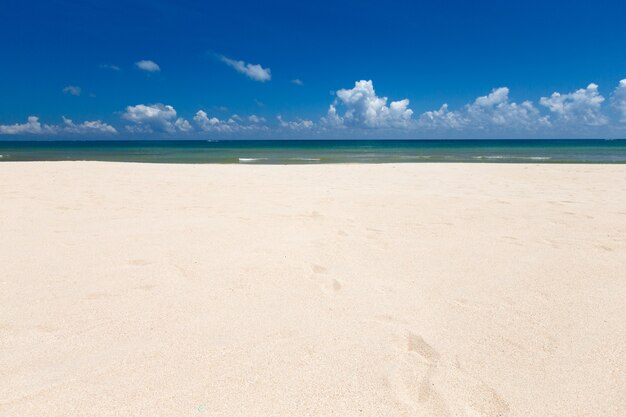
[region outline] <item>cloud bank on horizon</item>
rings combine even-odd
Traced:
[[[539,98],[537,104],[529,100],[514,102],[509,98],[510,90],[506,87],[493,88],[491,92],[453,111],[446,102],[437,110],[426,111],[416,116],[407,98],[390,101],[387,97],[378,95],[371,80],[356,80],[354,87],[338,89],[326,112],[316,121],[305,118],[286,119],[279,113],[272,122],[256,114],[245,116],[234,114],[226,117],[211,114],[202,108],[187,119],[179,115],[173,105],[160,103],[128,105],[120,116],[121,128],[128,134],[176,135],[182,138],[202,137],[207,135],[228,137],[238,134],[248,137],[293,133],[294,137],[304,132],[311,137],[353,136],[357,137],[384,133],[404,137],[461,137],[465,135],[473,137],[512,136],[544,137],[559,136],[569,137],[626,134],[626,78],[610,92],[608,101],[600,92],[599,86],[594,83],[571,92],[556,92]],[[87,121],[77,124],[64,116],[61,124],[42,124],[34,114],[24,123],[0,125],[0,135],[49,136],[72,134],[107,136],[119,134],[118,128],[99,120]],[[271,80],[269,68],[221,57],[222,61],[253,80],[262,82]],[[62,89],[65,94],[80,96],[81,87],[69,86]],[[159,71],[158,66],[151,61],[139,61],[146,71]]]
[[[77,125],[70,119],[63,117],[63,123],[56,125],[41,124],[37,116],[29,116],[26,123],[20,124],[18,123],[10,125],[0,125],[0,134],[9,135],[54,135],[66,133],[73,134],[116,134],[117,130],[112,126],[99,120],[91,121],[85,121]]]

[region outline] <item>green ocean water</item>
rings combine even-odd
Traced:
[[[170,140],[166,141],[12,141],[0,141],[0,163],[15,161],[113,161],[159,163],[221,163],[244,164],[313,164],[336,163],[417,163],[440,162],[499,163],[626,163],[626,140],[341,140],[197,141]]]

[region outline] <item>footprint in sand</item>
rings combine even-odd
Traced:
[[[439,354],[431,346],[427,344],[421,336],[409,332],[407,336],[407,350],[410,352],[414,352],[418,354],[430,362],[436,362],[439,358]]]
[[[437,369],[437,364],[439,360],[439,353],[433,348],[418,334],[408,332],[402,339],[402,343],[399,347],[407,354],[399,356],[400,361],[396,364],[397,368],[390,374],[389,381],[398,399],[408,410],[410,414],[436,416],[451,416],[449,408],[442,397],[437,391],[432,379]]]
[[[601,244],[596,244],[595,247],[601,249],[605,251],[612,252],[615,250],[610,246]]]
[[[508,404],[496,391],[479,381],[474,381],[473,385],[469,385],[469,392],[470,396],[467,402],[467,407],[474,412],[472,414],[484,417],[502,417],[507,415],[510,410]]]
[[[331,282],[332,286],[332,290],[336,292],[340,290],[341,290],[342,287],[340,282],[338,280],[334,279],[333,278]]]
[[[337,279],[328,277],[326,275],[328,272],[328,268],[316,264],[312,264],[311,268],[314,274],[313,279],[317,281],[323,291],[328,292],[336,292],[340,291],[342,287],[341,283]]]
[[[440,413],[437,415],[445,415],[446,405],[434,389],[431,379],[436,369],[437,363],[439,359],[439,353],[434,349],[419,335],[409,332],[406,338],[408,352],[417,354],[422,361],[426,361],[427,367],[426,372],[419,384],[418,389],[418,394],[417,398],[420,403],[429,402],[434,411]]]
[[[409,331],[405,334],[399,347],[406,352],[406,356],[400,356],[395,371],[390,374],[390,381],[398,399],[408,408],[411,414],[435,416],[446,416],[467,415],[483,417],[495,417],[506,416],[510,410],[506,401],[493,389],[479,379],[464,371],[457,356],[451,365],[447,367],[439,352],[435,349],[420,335]],[[450,385],[455,386],[463,386],[464,390],[448,402],[440,393],[450,391],[445,386]]]

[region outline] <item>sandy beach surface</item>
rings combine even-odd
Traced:
[[[422,164],[284,166],[184,165],[79,162],[0,163],[0,416],[455,416],[621,417],[626,415],[626,165]]]

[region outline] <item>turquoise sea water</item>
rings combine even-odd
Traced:
[[[76,161],[80,160],[164,163],[225,163],[248,164],[296,164],[351,163],[465,162],[472,163],[626,163],[626,140],[292,140],[288,141],[276,140],[272,141],[62,141],[48,142],[0,141],[0,162],[21,161]]]

